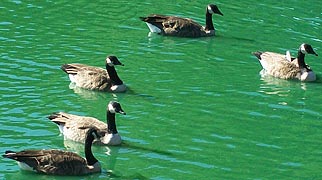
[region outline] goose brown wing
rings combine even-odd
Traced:
[[[77,128],[81,128],[82,129],[85,127],[95,126],[96,127],[99,129],[106,129],[107,124],[95,118],[91,117],[74,115],[72,114],[61,112],[57,112],[59,113],[54,113],[47,117],[51,120],[51,121],[59,125],[62,125],[60,124],[67,126],[68,128],[76,126]]]
[[[108,75],[106,70],[102,68],[80,64],[65,64],[61,66],[61,69],[68,74],[74,75],[74,80],[77,86],[87,89],[94,90],[105,90],[105,89],[110,87],[111,85],[110,79]]]
[[[188,18],[184,18],[173,16],[167,16],[161,15],[153,14],[146,17],[140,17],[141,20],[145,22],[149,23],[157,27],[162,30],[165,35],[176,36],[189,37],[193,37],[198,36],[202,33],[204,33],[204,31],[200,31],[204,28],[203,27],[194,21]]]
[[[185,37],[196,37],[205,35],[205,31],[204,31],[202,26],[194,21],[188,18],[173,17],[169,17],[163,24],[165,33],[168,35],[178,36]]]
[[[261,58],[267,61],[273,61],[271,62],[278,61],[284,61],[282,62],[286,61],[288,62],[285,55],[283,54],[276,53],[272,52],[265,52],[261,54]]]
[[[106,74],[106,70],[102,68],[91,66],[85,65],[83,64],[74,63],[70,64],[63,64],[61,67],[62,70],[68,74],[76,74],[82,71],[94,71],[103,73],[105,72]]]
[[[86,133],[89,128],[94,126],[95,127],[100,130],[103,131],[107,129],[107,124],[104,122],[92,117],[74,115],[72,114],[61,112],[57,112],[59,113],[54,113],[47,117],[50,119],[50,120],[58,125],[61,125],[65,127],[63,130],[67,132],[63,132],[65,136],[69,139],[79,142],[84,142],[85,140]]]
[[[298,67],[293,62],[289,62],[284,54],[282,54],[271,52],[265,52],[261,54],[261,61],[266,61],[266,65],[265,70],[266,68],[267,73],[275,77],[277,77],[283,79],[289,79],[296,78],[296,77],[300,71]]]
[[[111,85],[111,82],[109,77],[105,70],[103,71],[92,71],[86,70],[88,71],[82,71],[78,74],[80,78],[76,81],[77,85],[86,89],[95,90],[102,90],[109,89]]]
[[[22,162],[26,164],[34,169],[39,165],[38,157],[39,158],[44,157],[46,153],[43,152],[43,150],[25,150],[18,152],[10,151],[6,151],[3,157],[15,160],[19,162]]]
[[[64,175],[80,175],[86,173],[86,170],[87,164],[86,160],[77,154],[72,152],[61,151],[57,150],[49,150],[49,152],[47,155],[37,159],[39,163],[38,167],[35,169],[39,172],[47,174]]]

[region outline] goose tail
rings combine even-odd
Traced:
[[[58,119],[58,118],[62,118],[62,115],[60,113],[56,112],[54,113],[53,113],[47,117],[47,118],[57,124],[60,124],[58,123],[62,121],[54,121]]]
[[[258,51],[256,52],[252,52],[252,54],[258,58],[260,61],[261,59],[261,54],[262,56],[263,52]]]
[[[77,74],[77,67],[73,66],[75,65],[69,64],[63,64],[61,67],[61,68],[65,73],[74,75]]]
[[[145,17],[139,17],[140,19],[141,20],[145,22],[151,23],[155,22],[155,23],[159,22],[157,23],[162,23],[163,21],[167,19],[167,17],[162,15],[153,14]]]
[[[6,153],[2,155],[2,157],[12,159],[14,159],[14,156],[12,156],[16,154],[16,152],[14,151],[8,150],[4,152]]]
[[[155,15],[150,15],[146,17],[140,17],[141,20],[145,22],[146,22],[147,25],[151,32],[157,33],[161,33],[163,28],[163,22],[166,21],[167,17],[162,15],[158,15],[154,14]]]
[[[62,113],[54,113],[50,115],[47,118],[57,125],[60,131],[60,133],[62,133],[63,135],[64,131],[64,127],[66,123],[66,117],[64,117]]]

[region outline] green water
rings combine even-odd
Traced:
[[[225,16],[213,16],[217,37],[193,39],[148,35],[148,27],[137,18],[151,13],[168,14],[189,17],[203,24],[206,1],[144,1],[130,3],[126,1],[115,1],[91,3],[80,1],[67,3],[63,1],[3,1],[0,6],[0,45],[1,49],[0,70],[0,135],[1,155],[5,150],[42,149],[56,148],[79,152],[83,156],[83,145],[71,142],[64,142],[56,126],[47,120],[47,116],[53,112],[61,111],[105,119],[105,110],[107,102],[114,99],[120,102],[127,115],[116,117],[118,129],[125,143],[118,147],[92,147],[95,155],[102,165],[103,173],[69,179],[154,179],[158,180],[171,179],[321,179],[322,151],[321,91],[322,64],[321,35],[322,11],[316,1],[228,1],[215,1]],[[299,45],[304,42],[311,44],[320,57],[307,56],[306,61],[316,73],[318,78],[317,83],[305,83],[268,78],[263,79],[258,75],[261,68],[255,57],[251,55],[251,51],[266,50],[284,53],[288,49],[294,55]],[[117,68],[118,74],[129,88],[125,94],[117,94],[94,92],[81,89],[70,89],[68,77],[60,69],[60,65],[66,63],[81,63],[104,67],[104,60],[108,54],[115,54],[125,66]],[[1,158],[0,165],[0,179],[64,179],[64,177],[49,176],[21,171],[14,161]]]

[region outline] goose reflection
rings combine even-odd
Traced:
[[[106,97],[106,93],[101,92],[97,91],[93,91],[82,88],[75,85],[75,83],[70,83],[69,85],[69,89],[73,90],[74,92],[75,93],[82,97],[83,98],[92,100],[105,99]]]
[[[298,87],[298,86],[303,90],[307,90],[307,84],[304,82],[299,83],[294,81],[289,81],[272,77],[273,76],[263,76],[262,78],[261,76],[262,83],[260,84],[260,88],[259,92],[269,95],[288,96],[289,96],[291,91],[295,86]]]

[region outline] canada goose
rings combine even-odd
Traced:
[[[106,59],[106,70],[102,68],[90,66],[82,64],[65,64],[61,66],[61,69],[68,74],[71,82],[76,84],[76,86],[91,90],[107,91],[116,92],[126,92],[126,87],[122,80],[118,76],[114,66],[119,65],[124,66],[118,59],[116,56],[108,56]]]
[[[75,141],[84,143],[86,131],[89,129],[85,127],[95,126],[95,127],[105,134],[105,135],[101,137],[98,141],[94,141],[94,144],[103,145],[117,145],[121,144],[121,137],[118,133],[115,120],[115,113],[119,113],[124,115],[126,114],[123,110],[118,102],[114,101],[110,101],[107,107],[107,124],[95,118],[91,117],[81,116],[65,113],[64,112],[54,113],[48,117],[51,121],[57,124],[61,133],[63,134],[65,139],[69,139]]]
[[[316,75],[309,66],[304,62],[305,54],[313,54],[319,56],[314,51],[311,45],[303,43],[300,46],[298,50],[298,54],[297,58],[290,57],[290,54],[288,53],[285,55],[272,52],[262,52],[258,51],[253,53],[259,60],[260,63],[263,68],[262,73],[269,75],[279,78],[284,79],[298,79],[301,81],[316,81]]]
[[[101,166],[98,160],[94,156],[91,149],[92,143],[94,139],[100,137],[99,131],[95,128],[90,128],[87,132],[86,136],[85,145],[85,159],[79,155],[73,152],[52,149],[44,150],[25,150],[18,152],[10,151],[6,151],[3,157],[11,159],[16,160],[21,169],[25,170],[34,171],[41,173],[52,175],[84,175],[94,173],[101,172]]]
[[[206,10],[206,26],[204,27],[199,24],[196,22],[188,18],[184,18],[173,16],[168,16],[162,15],[152,14],[146,17],[140,17],[141,20],[145,22],[149,28],[151,32],[158,33],[162,35],[174,36],[185,37],[195,37],[214,36],[215,34],[215,29],[212,20],[212,14],[216,13],[223,16],[222,12],[218,9],[217,5],[212,4],[208,4]]]

